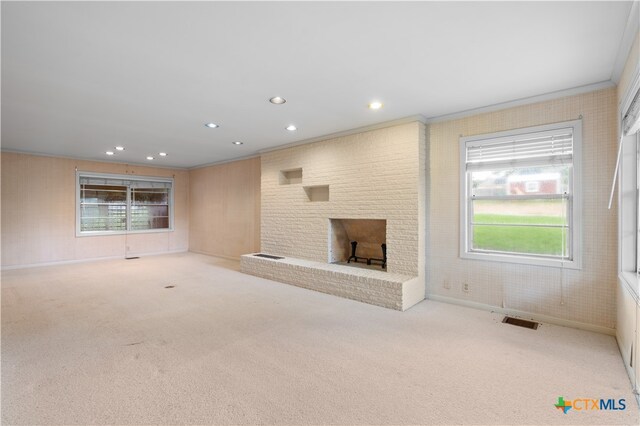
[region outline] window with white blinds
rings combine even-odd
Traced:
[[[523,166],[527,165],[531,166],[555,164],[563,164],[571,162],[573,151],[573,136],[571,128],[554,131],[522,135],[518,136],[485,140],[469,143],[466,148],[466,161],[467,169],[490,169],[503,166],[509,167],[514,165]]]
[[[172,195],[173,179],[137,177],[122,175],[91,174],[78,172],[77,177],[77,234],[90,234],[136,232],[167,230],[172,229]]]
[[[636,93],[627,110],[622,118],[622,135],[630,135],[636,133],[640,128],[640,89]]]
[[[614,203],[614,196],[617,192],[618,212],[618,268],[619,278],[637,299],[640,295],[640,131],[640,68],[635,70],[635,74],[626,91],[619,106],[619,117],[620,125],[617,158],[609,200],[609,209]]]
[[[636,132],[636,179],[636,189],[635,193],[636,209],[636,231],[635,235],[636,239],[635,243],[636,257],[636,273],[640,275],[640,132]],[[640,295],[640,280],[637,280],[636,283],[637,284],[636,293]]]
[[[461,196],[461,257],[556,266],[579,267],[580,249],[580,199],[579,165],[581,134],[581,120],[571,122],[542,126],[486,135],[460,138]]]

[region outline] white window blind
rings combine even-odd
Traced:
[[[542,132],[521,137],[507,137],[476,141],[466,144],[466,170],[494,169],[502,167],[545,165],[564,164],[571,163],[573,154],[573,137],[572,128],[567,129],[561,129],[551,132]]]
[[[640,131],[640,75],[636,74],[636,76],[630,90],[625,98],[626,99],[622,106],[623,113],[621,119],[620,137],[616,162],[608,206],[611,210],[619,170],[622,151],[622,146],[626,136],[632,135]]]
[[[625,114],[622,120],[622,134],[627,135],[632,134],[640,130],[640,89],[636,94]]]
[[[79,181],[80,185],[96,185],[119,186],[127,186],[133,188],[171,188],[172,184],[170,181],[156,181],[132,179],[124,179],[105,177],[84,176],[80,176]]]

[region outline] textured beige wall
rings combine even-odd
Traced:
[[[260,241],[260,158],[249,159],[196,169],[190,171],[190,234],[189,247],[191,251],[230,258],[238,258],[243,254],[259,251]]]
[[[616,89],[609,89],[517,107],[434,124],[430,125],[430,216],[430,247],[428,293],[441,296],[579,322],[611,329],[615,327],[615,298],[617,258],[617,211],[607,209],[609,190],[616,154]],[[463,259],[459,257],[460,214],[459,189],[460,170],[459,161],[459,137],[488,133],[577,119],[579,115],[583,115],[583,270],[577,270]],[[465,282],[471,286],[468,293],[461,288]]]
[[[188,250],[189,192],[189,171],[126,165],[122,164],[97,162],[5,152],[1,154],[1,225],[2,267],[108,257],[177,251]],[[174,177],[174,231],[170,232],[104,236],[76,237],[76,168],[82,171],[153,176]]]
[[[424,183],[420,178],[424,175],[425,162],[419,160],[424,157],[424,125],[416,122],[396,126],[284,149],[267,153],[262,156],[261,248],[262,252],[322,262],[328,262],[329,219],[387,219],[388,272],[416,276],[422,263],[419,258],[419,210]],[[329,185],[329,201],[311,202],[305,191],[304,186]],[[282,171],[302,168],[301,183],[283,184]]]

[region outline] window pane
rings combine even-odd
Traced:
[[[126,195],[127,188],[123,186],[91,185],[81,185],[80,226],[80,231],[126,231]]]
[[[122,231],[126,230],[126,205],[83,205],[81,208],[81,231]]]
[[[472,239],[472,250],[481,250],[565,257],[569,257],[568,240],[569,233],[567,224],[568,200],[564,199],[535,199],[533,200],[472,200],[473,215],[472,226],[473,230]]]
[[[132,188],[131,225],[131,230],[162,229],[169,229],[169,188]]]
[[[126,220],[117,218],[81,218],[81,231],[126,231]]]
[[[566,258],[569,256],[568,245],[568,228],[562,228],[522,226],[476,225],[473,228],[473,250],[481,250],[527,254],[534,254],[546,256],[561,257]]]
[[[564,199],[526,199],[524,200],[472,200],[473,218],[472,222],[475,224],[519,224],[530,225],[534,224],[539,225],[567,225],[567,213],[568,200]]]
[[[82,185],[81,190],[81,203],[126,203],[126,194],[127,188],[123,186],[112,186],[90,185]]]
[[[151,188],[147,189],[133,188],[132,191],[132,203],[137,204],[168,204],[169,198],[169,190],[164,188],[156,188],[158,189]]]
[[[487,171],[471,171],[471,180],[472,186],[471,195],[480,196],[487,196],[557,194],[569,193],[571,169],[571,165],[529,167]]]
[[[168,217],[169,213],[169,207],[166,205],[132,205],[131,228],[133,230],[158,229],[165,229],[169,228],[169,221]]]

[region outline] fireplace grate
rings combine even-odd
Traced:
[[[387,257],[386,247],[386,243],[381,244],[381,248],[383,256],[383,258],[370,258],[356,256],[356,252],[358,243],[357,241],[351,241],[351,256],[348,258],[347,263],[351,263],[352,259],[356,263],[361,261],[366,262],[367,265],[372,265],[372,262],[380,262],[382,266],[382,269],[386,269]]]
[[[538,328],[539,323],[527,320],[512,317],[506,316],[505,316],[502,322],[508,324],[514,325],[535,330]]]

